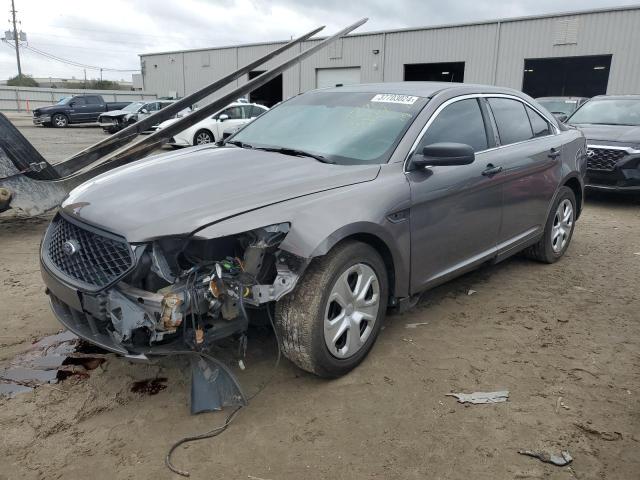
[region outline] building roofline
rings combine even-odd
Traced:
[[[558,17],[614,12],[634,10],[640,10],[640,4],[622,5],[624,6],[572,11],[567,11],[537,15],[502,18],[452,24],[444,24],[373,31],[350,34],[345,37],[352,37],[420,31],[486,25],[524,21]],[[292,40],[281,40],[277,41],[269,41],[200,48],[155,52],[139,54],[140,58],[150,56],[220,50],[236,48],[245,48],[257,46],[276,45],[285,44]],[[328,37],[315,37],[304,42],[304,43],[322,40]]]

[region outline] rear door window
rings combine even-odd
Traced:
[[[533,131],[533,135],[535,138],[549,135],[551,134],[551,128],[548,122],[539,114],[531,108],[527,106],[526,110],[530,120],[532,129]]]
[[[141,110],[144,109],[148,111],[149,112],[154,112],[158,110],[158,102],[153,102],[145,104]]]
[[[268,109],[255,105],[251,107],[252,108],[250,117],[257,117],[266,112],[267,110]]]
[[[94,96],[88,96],[87,98],[86,96],[87,104],[90,105],[99,105],[103,103],[100,97]]]
[[[244,117],[244,111],[242,107],[240,106],[235,106],[227,108],[221,114],[227,115],[229,119],[233,120],[236,119],[243,119]]]
[[[502,145],[506,145],[523,141],[533,138],[533,133],[529,119],[523,103],[515,100],[504,98],[489,98],[488,101],[494,116],[497,126],[500,139]]]
[[[455,102],[449,105],[442,110],[428,128],[420,143],[418,151],[421,152],[424,147],[435,143],[448,142],[460,143],[470,145],[476,152],[488,149],[488,144],[485,126],[482,114],[477,99],[466,99]]]

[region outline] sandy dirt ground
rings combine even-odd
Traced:
[[[543,265],[517,257],[497,265],[483,268],[425,294],[416,308],[406,314],[389,316],[376,347],[360,367],[340,380],[328,381],[313,377],[283,361],[272,382],[237,417],[223,436],[190,444],[177,450],[173,461],[197,479],[493,479],[638,479],[640,468],[640,198],[590,196],[565,259],[554,265]],[[112,358],[93,371],[88,379],[71,378],[0,402],[0,479],[179,479],[162,464],[169,445],[181,437],[209,430],[223,421],[227,412],[189,415],[188,382],[180,361],[165,359],[146,366]],[[0,223],[0,365],[28,348],[34,340],[61,329],[49,310],[38,270],[38,248],[47,220]],[[252,394],[270,376],[276,351],[272,334],[254,330],[250,338],[245,371],[236,370],[247,393]],[[464,406],[445,393],[510,390],[508,403]],[[69,129],[51,155],[68,155],[102,134],[97,129]],[[556,467],[516,453],[520,449],[568,450],[575,459],[569,467]],[[130,392],[133,381],[166,376],[168,387],[152,397]],[[55,131],[23,126],[26,135],[42,146]]]

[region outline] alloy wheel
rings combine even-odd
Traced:
[[[65,127],[67,123],[67,121],[65,117],[61,115],[56,115],[54,118],[55,125],[58,127]]]
[[[359,263],[350,267],[340,275],[330,291],[324,317],[324,332],[325,344],[333,356],[343,359],[353,356],[363,347],[371,334],[378,316],[378,312],[380,305],[380,287],[377,275],[371,267],[363,263]]]
[[[197,145],[208,144],[212,142],[211,137],[207,132],[200,132],[196,137],[196,143]]]
[[[574,220],[573,205],[569,199],[565,199],[561,201],[556,210],[553,222],[551,234],[551,240],[552,248],[555,253],[560,253],[566,246],[570,236]]]

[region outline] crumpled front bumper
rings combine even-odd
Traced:
[[[57,318],[66,328],[82,338],[102,348],[119,354],[142,353],[130,351],[114,339],[106,324],[83,310],[81,292],[72,286],[66,284],[50,273],[41,261],[41,272],[43,280],[46,285],[52,311]]]
[[[33,124],[36,125],[41,125],[49,123],[51,123],[51,116],[49,115],[43,115],[39,116],[34,116],[33,119]]]

